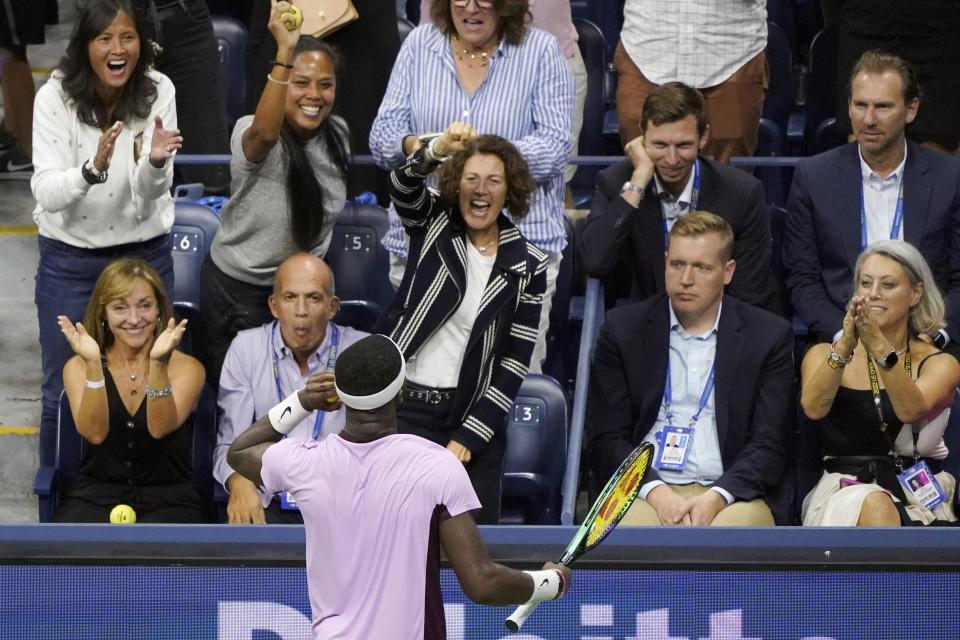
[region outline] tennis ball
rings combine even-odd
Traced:
[[[116,505],[111,511],[109,518],[111,523],[118,524],[132,524],[136,522],[136,514],[133,508],[125,504]]]
[[[290,31],[298,29],[302,23],[302,13],[298,6],[292,5],[290,11],[282,13],[280,16],[286,29]]]

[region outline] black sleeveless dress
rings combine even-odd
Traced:
[[[66,490],[54,516],[56,522],[108,522],[111,509],[118,504],[127,504],[135,510],[138,522],[169,523],[201,523],[210,521],[209,507],[194,485],[191,458],[193,431],[192,416],[177,430],[161,439],[156,439],[148,433],[146,399],[142,400],[135,414],[129,415],[109,372],[104,365],[109,417],[109,431],[104,441],[98,446],[82,440],[83,459],[80,472]]]

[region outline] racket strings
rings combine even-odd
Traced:
[[[650,464],[651,454],[651,449],[643,449],[611,489],[610,494],[595,515],[587,534],[585,548],[589,549],[597,545],[613,529],[628,510],[640,489],[642,480],[645,476]]]

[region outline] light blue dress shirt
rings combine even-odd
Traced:
[[[697,412],[698,404],[715,360],[719,321],[722,308],[721,302],[711,329],[700,336],[692,336],[685,331],[670,304],[669,308],[670,324],[669,353],[673,398],[672,405],[674,427],[689,427],[691,417]],[[678,485],[696,483],[709,486],[724,473],[716,425],[716,403],[714,389],[696,424],[686,463],[682,471],[657,470],[663,481],[649,481],[642,487],[639,495],[643,500],[652,489],[661,484],[674,484]],[[667,425],[664,406],[662,402],[656,421],[643,440],[660,447],[657,436]],[[712,487],[730,504],[736,499],[727,491],[718,487]]]

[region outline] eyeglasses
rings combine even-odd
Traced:
[[[473,0],[479,10],[488,11],[494,7],[494,0]],[[459,8],[466,8],[471,0],[451,0],[453,5]]]

